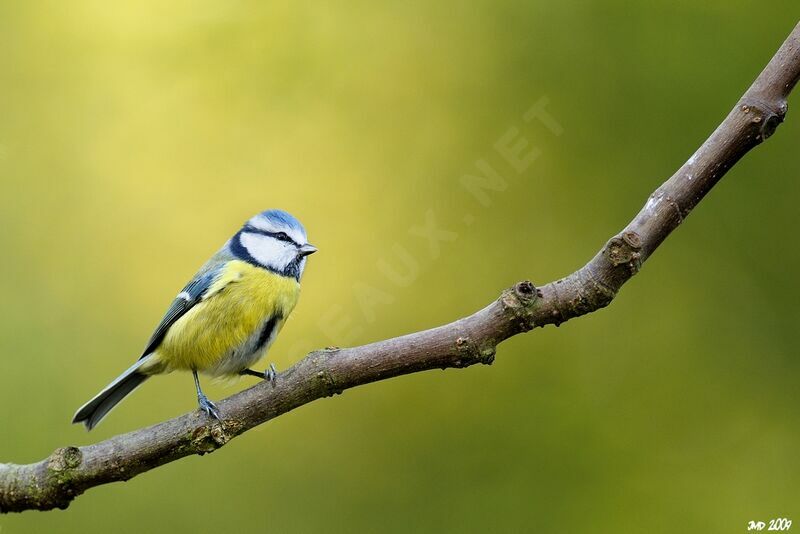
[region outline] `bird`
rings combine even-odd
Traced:
[[[72,423],[83,423],[90,431],[121,401],[151,376],[176,371],[192,371],[199,409],[210,417],[222,421],[219,409],[201,390],[198,372],[214,378],[241,375],[257,376],[275,383],[276,371],[272,363],[263,373],[250,368],[265,355],[297,303],[300,291],[300,281],[306,265],[307,257],[318,250],[308,242],[305,227],[294,217],[284,210],[270,209],[253,216],[201,268],[177,295],[153,333],[139,359],[76,412]]]

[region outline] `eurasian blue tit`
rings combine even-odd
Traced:
[[[249,369],[267,352],[298,300],[301,280],[308,256],[318,250],[307,241],[306,231],[299,221],[287,212],[279,210],[267,210],[253,217],[209,260],[177,295],[147,344],[140,359],[76,412],[72,423],[83,422],[89,431],[118,403],[151,376],[178,370],[187,370],[193,373],[199,407],[210,416],[220,420],[219,410],[201,391],[198,372],[213,377],[240,375],[254,375],[273,381],[277,378],[273,364],[263,373]]]

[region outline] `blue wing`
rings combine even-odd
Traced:
[[[208,271],[202,274],[187,284],[174,300],[152,335],[140,359],[155,351],[163,340],[170,327],[193,307],[200,302],[222,269],[222,266]]]

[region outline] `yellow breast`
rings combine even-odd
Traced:
[[[216,366],[256,333],[268,318],[275,315],[286,318],[294,308],[298,300],[300,287],[295,279],[278,275],[240,260],[235,260],[228,263],[219,277],[211,287],[202,301],[196,305],[171,327],[156,352],[157,359],[166,366],[166,371],[177,369],[204,371]]]

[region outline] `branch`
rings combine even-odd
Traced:
[[[621,287],[725,174],[748,151],[769,137],[783,120],[787,110],[787,98],[800,76],[800,23],[722,123],[685,164],[650,196],[645,206],[621,232],[610,239],[586,265],[569,276],[537,289],[526,280],[503,292],[497,300],[472,315],[440,327],[358,347],[315,351],[279,376],[275,385],[263,382],[218,403],[225,423],[214,422],[197,411],[88,446],[59,448],[45,460],[29,465],[0,464],[0,512],[65,508],[78,495],[91,487],[126,479],[188,455],[211,453],[245,431],[319,398],[331,396],[353,387],[397,376],[437,368],[462,368],[478,363],[491,364],[498,344],[507,338],[549,324],[557,324],[599,309],[610,303]]]

